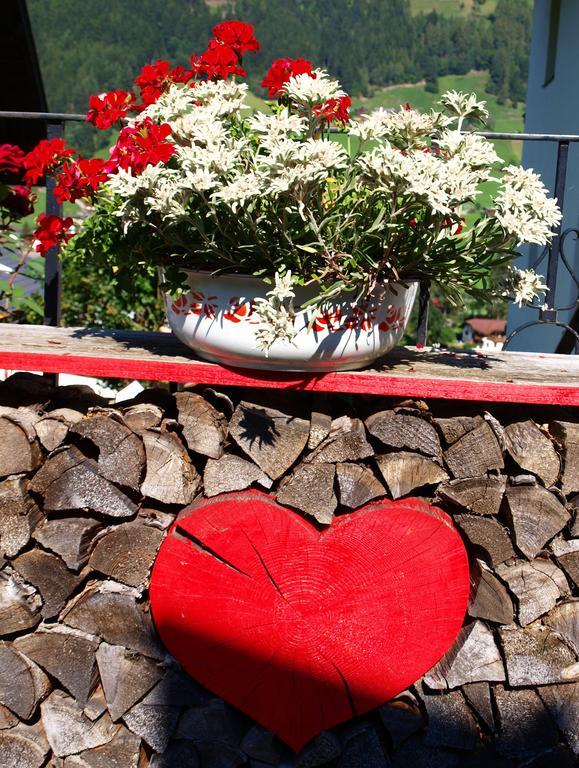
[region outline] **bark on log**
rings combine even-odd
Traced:
[[[337,500],[333,490],[335,471],[335,467],[330,464],[302,464],[296,468],[292,475],[281,483],[277,495],[277,499],[279,503],[291,506],[313,516],[317,521],[323,524],[331,524],[337,504]]]
[[[384,487],[376,477],[372,471],[363,465],[350,463],[337,463],[336,469],[339,491],[339,500],[341,505],[353,510],[362,506],[371,500],[384,495],[386,491]]]
[[[200,759],[198,755],[197,750],[193,742],[181,740],[172,742],[163,754],[154,754],[149,764],[149,768],[200,768]],[[254,768],[252,764],[250,768]],[[256,764],[256,768],[260,768]]]
[[[445,418],[439,418],[435,419],[435,423],[442,432],[445,443],[447,447],[454,443],[469,432],[484,424],[483,416],[477,415],[473,417],[469,416],[460,416]]]
[[[418,454],[403,451],[383,455],[376,458],[379,469],[393,498],[398,499],[410,493],[416,489],[435,484],[448,479],[447,473],[434,461]]]
[[[8,568],[4,568],[0,573],[0,638],[32,629],[42,620],[40,611],[42,603],[40,596],[34,588],[23,581],[20,575]]]
[[[536,557],[548,541],[561,531],[570,518],[570,514],[553,493],[540,486],[519,486],[507,488],[506,495],[508,513],[515,541],[517,546],[527,558],[532,559]]]
[[[175,434],[158,430],[150,430],[143,433],[147,462],[145,479],[141,487],[142,494],[150,498],[169,503],[187,505],[193,500],[200,486],[200,478],[195,468],[191,463],[186,449]]]
[[[8,730],[0,731],[0,765],[4,768],[41,768],[44,764],[49,751],[48,743],[44,744],[36,735],[36,729],[32,726],[26,726],[22,724]]]
[[[468,612],[470,616],[488,620],[503,625],[512,623],[514,616],[513,602],[505,587],[482,560],[476,560],[473,570],[474,586],[473,593],[469,602]]]
[[[99,643],[99,639],[61,625],[55,629],[38,630],[34,633],[15,639],[14,647],[36,663],[69,692],[83,708],[86,704],[97,680],[95,653]]]
[[[538,693],[547,709],[560,730],[564,735],[573,752],[579,755],[579,683],[545,686],[539,688]]]
[[[579,586],[579,539],[573,539],[569,541],[555,541],[552,546],[552,550],[559,564],[571,581],[577,586]]]
[[[83,415],[78,411],[68,408],[62,408],[51,411],[40,419],[35,425],[35,430],[41,443],[46,451],[50,452],[54,450],[62,444],[68,433],[70,427],[82,419]]]
[[[579,681],[579,665],[576,661],[576,656],[558,636],[548,627],[537,622],[524,628],[505,628],[499,630],[502,645],[506,661],[507,679],[510,686],[519,687]]]
[[[141,435],[147,430],[158,427],[161,423],[163,416],[163,410],[159,407],[151,403],[141,403],[122,409],[123,418],[127,426],[137,435]]]
[[[97,533],[102,527],[102,523],[92,518],[72,517],[61,519],[46,520],[34,530],[34,538],[47,549],[60,556],[70,570],[77,572],[85,566],[88,561],[92,543]]]
[[[510,691],[499,685],[495,689],[494,693],[501,725],[501,729],[496,739],[497,752],[506,756],[516,758],[529,758],[541,753],[559,742],[559,736],[541,700],[535,691],[531,690]]]
[[[40,463],[42,456],[40,449],[35,439],[29,436],[23,424],[5,416],[0,416],[0,477],[19,474],[33,471]]]
[[[490,687],[487,682],[478,682],[464,685],[463,692],[468,702],[492,734],[496,729]]]
[[[233,454],[226,454],[217,460],[208,459],[204,473],[204,494],[209,497],[228,492],[243,490],[256,483],[267,489],[271,488],[272,480],[254,463]]]
[[[507,426],[504,431],[507,450],[514,460],[522,469],[538,476],[547,487],[554,485],[559,477],[560,467],[559,457],[551,441],[532,420],[513,423]]]
[[[155,752],[162,753],[166,750],[177,725],[181,709],[170,704],[161,704],[153,703],[150,699],[154,697],[155,688],[144,699],[129,710],[122,718],[131,732],[142,738]]]
[[[166,652],[161,648],[153,628],[150,616],[137,605],[135,591],[127,587],[107,583],[97,586],[89,586],[75,599],[62,618],[66,624],[92,635],[97,635],[112,645],[119,645],[155,658],[163,658]]]
[[[12,728],[18,724],[19,722],[18,718],[6,707],[0,703],[0,731],[6,729]]]
[[[155,528],[146,525],[137,518],[135,521],[115,526],[99,537],[94,547],[89,563],[91,568],[115,580],[134,587],[144,584],[154,561],[156,553],[164,537],[163,532]]]
[[[547,616],[543,619],[543,623],[555,631],[575,653],[579,658],[579,599],[574,599],[561,603],[552,609]]]
[[[471,515],[456,515],[454,520],[473,547],[480,547],[487,557],[490,563],[494,567],[507,560],[516,557],[508,533],[503,526],[493,518],[487,518]]]
[[[150,659],[137,653],[127,651],[124,647],[101,643],[96,654],[99,673],[106,699],[108,710],[113,721],[116,721],[151,690],[161,677],[161,671],[158,665]]]
[[[12,563],[13,566],[27,582],[36,587],[42,598],[43,604],[41,611],[43,618],[48,619],[58,615],[72,594],[82,581],[82,577],[71,573],[60,558],[37,548],[19,555]]]
[[[387,447],[417,451],[425,456],[435,459],[440,463],[442,459],[442,450],[436,429],[425,419],[413,416],[399,414],[392,411],[384,411],[373,414],[366,419],[366,426],[369,432]]]
[[[579,423],[555,421],[549,424],[549,431],[555,438],[563,448],[563,469],[561,485],[563,491],[567,496],[571,494],[579,492]]]
[[[468,432],[451,445],[444,453],[445,460],[454,478],[463,478],[478,477],[490,471],[503,469],[504,465],[502,452],[494,432],[488,422],[484,421],[479,426]]]
[[[305,462],[318,463],[331,463],[360,460],[374,455],[374,451],[367,439],[363,422],[359,419],[353,419],[346,416],[333,421],[329,435],[305,460]]]
[[[121,422],[119,415],[114,416],[96,415],[81,420],[70,429],[71,433],[87,440],[98,449],[98,466],[100,475],[111,482],[138,491],[145,462],[145,452],[140,438]]]
[[[479,477],[453,480],[440,486],[437,490],[437,496],[459,508],[478,515],[498,515],[506,487],[506,478],[502,476],[498,477],[492,476]]]
[[[84,715],[81,708],[73,699],[61,692],[55,691],[41,705],[42,721],[48,741],[56,757],[63,757],[97,747],[110,742],[115,734],[116,728],[109,717],[108,713],[104,713],[97,721],[93,722]]]
[[[182,426],[184,439],[190,451],[218,460],[223,454],[224,445],[227,434],[227,421],[224,415],[210,404],[205,398],[195,392],[182,392],[175,395],[178,412],[178,422]]]
[[[332,423],[332,418],[329,409],[327,397],[318,393],[314,393],[313,398],[310,422],[310,431],[307,445],[308,449],[313,450],[329,435]]]
[[[0,701],[22,720],[28,720],[33,717],[41,701],[50,693],[52,686],[47,676],[39,667],[16,650],[4,642],[0,642]]]
[[[140,758],[140,738],[134,735],[122,725],[117,724],[113,738],[109,742],[101,746],[81,752],[80,755],[70,756],[64,759],[63,768],[140,768],[143,764]]]
[[[424,683],[430,688],[436,690],[454,689],[467,683],[482,682],[493,682],[505,680],[505,672],[502,659],[492,633],[482,621],[476,621],[468,625],[462,627],[453,646],[448,652],[423,678]]]
[[[56,454],[46,462],[33,478],[30,486],[31,490],[44,496],[44,511],[89,510],[111,517],[132,517],[136,512],[137,507],[127,496],[105,479],[100,476],[98,464],[93,459],[87,459],[76,447],[71,447]]]
[[[429,723],[425,741],[429,745],[454,749],[467,750],[473,749],[478,739],[478,733],[475,721],[461,692],[457,691],[443,694],[426,694],[422,696],[427,712]]]
[[[415,697],[408,692],[404,692],[379,709],[379,714],[381,721],[388,733],[394,749],[396,749],[407,739],[422,729],[424,724],[420,709]]]
[[[508,565],[502,564],[497,567],[497,573],[507,584],[517,598],[519,624],[526,626],[549,611],[561,597],[569,593],[569,586],[563,573],[550,560],[536,559],[530,562],[520,560]]]
[[[235,410],[229,426],[230,435],[243,451],[273,480],[277,480],[293,465],[307,445],[310,429],[310,422],[303,419],[289,416],[273,408],[266,408],[247,402],[241,402]]]
[[[23,477],[14,477],[0,482],[0,554],[12,558],[28,544],[32,531],[42,518],[42,514],[34,502],[27,493],[26,488],[27,484]]]

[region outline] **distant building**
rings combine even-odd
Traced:
[[[465,321],[463,328],[461,340],[464,344],[474,344],[479,348],[484,350],[499,351],[502,349],[505,340],[506,324],[506,320],[495,319],[486,317],[474,317]]]

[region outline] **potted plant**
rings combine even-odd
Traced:
[[[328,73],[299,58],[275,60],[262,83],[271,101],[268,113],[248,110],[243,56],[260,48],[250,25],[233,20],[217,25],[206,53],[192,57],[190,70],[160,61],[144,67],[136,80],[137,93],[118,90],[90,98],[88,119],[99,128],[121,127],[108,160],[75,158],[62,141],[43,142],[24,159],[30,184],[46,173],[55,173],[59,200],[87,198],[94,211],[64,250],[64,258],[108,259],[119,280],[159,269],[170,326],[178,337],[203,357],[232,365],[292,370],[332,370],[361,368],[396,345],[407,322],[419,281],[435,282],[456,303],[465,292],[480,297],[506,287],[490,285],[492,268],[513,260],[519,242],[546,243],[561,214],[534,172],[513,166],[503,169],[490,141],[463,128],[488,116],[484,105],[475,96],[452,92],[442,95],[439,110],[422,114],[406,106],[397,111],[379,109],[356,120],[349,119],[350,99]],[[70,238],[69,222],[41,216],[36,245],[39,251]],[[496,183],[493,209],[465,222],[464,209],[490,180]],[[522,301],[544,290],[538,275],[513,271],[510,288]]]

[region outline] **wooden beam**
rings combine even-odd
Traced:
[[[202,361],[170,334],[118,330],[11,325],[5,324],[0,331],[0,369],[57,373],[69,373],[87,376],[198,383],[216,385],[368,394],[409,397],[498,402],[513,402],[573,406],[579,405],[579,358],[565,355],[506,352],[483,354],[474,352],[456,353],[427,348],[399,347],[372,367],[359,371],[309,374],[263,371],[228,367]]]

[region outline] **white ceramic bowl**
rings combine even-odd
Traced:
[[[166,295],[166,310],[169,324],[176,337],[203,358],[226,365],[248,368],[305,372],[351,370],[363,368],[393,348],[399,341],[407,324],[418,286],[415,281],[407,286],[396,284],[378,288],[362,303],[352,303],[351,295],[345,294],[329,302],[322,312],[310,309],[297,311],[294,323],[296,334],[293,342],[275,341],[267,354],[257,347],[254,331],[257,320],[253,307],[253,299],[265,296],[272,286],[257,278],[241,275],[225,275],[213,277],[208,273],[188,271],[189,291],[176,300]],[[313,296],[314,289],[296,287],[295,308]],[[308,328],[313,312],[317,313],[312,328]]]

